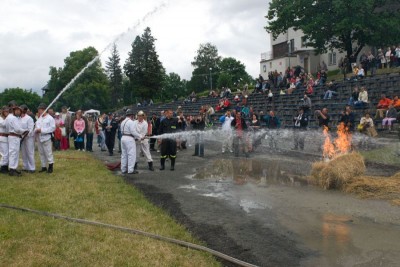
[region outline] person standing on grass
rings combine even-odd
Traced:
[[[75,144],[76,150],[83,151],[84,151],[84,142],[85,132],[86,125],[84,120],[82,117],[82,113],[79,109],[76,114],[76,118],[74,122],[73,129],[73,130],[75,133],[75,140],[76,146]]]
[[[95,130],[95,123],[92,116],[89,116],[88,119],[87,123],[86,144],[86,151],[91,152],[93,152],[93,138]]]
[[[7,173],[8,171],[8,165],[9,161],[8,154],[9,156],[8,145],[8,130],[7,132],[6,127],[5,123],[7,118],[9,114],[9,109],[7,106],[3,106],[1,111],[0,118],[0,157],[1,155],[0,164],[0,172],[3,173]]]
[[[10,108],[12,108],[13,114],[10,114],[6,119],[6,130],[8,133],[8,137],[9,159],[9,176],[19,176],[22,174],[17,169],[18,165],[20,150],[20,144],[22,136],[25,133],[22,127],[20,116],[21,114],[21,108],[15,104],[11,104]]]
[[[126,118],[122,121],[121,126],[121,131],[122,135],[121,140],[121,172],[124,174],[136,174],[138,173],[134,168],[136,161],[136,150],[135,139],[141,139],[141,137],[137,131],[136,132],[135,125],[133,120],[134,118],[134,114],[132,110],[128,109],[126,112]]]
[[[35,145],[35,136],[34,129],[35,127],[33,119],[27,114],[29,109],[26,105],[21,105],[21,112],[22,110],[21,119],[21,124],[23,129],[26,134],[21,141],[21,146],[23,165],[23,171],[30,173],[35,173],[35,161],[34,157]]]
[[[53,117],[44,112],[46,109],[46,105],[42,103],[38,107],[38,113],[39,117],[36,123],[36,127],[35,132],[37,136],[39,155],[40,153],[41,167],[42,167],[40,172],[44,172],[51,173],[53,172],[54,159],[52,151],[52,147],[51,136],[55,129],[55,122]],[[48,168],[46,167],[48,163]]]
[[[109,156],[113,156],[113,151],[115,142],[116,132],[118,128],[118,123],[114,118],[113,113],[110,112],[106,118],[104,120],[102,125],[105,132],[105,142],[109,152]]]

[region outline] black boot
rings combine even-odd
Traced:
[[[171,165],[170,170],[173,171],[174,171],[175,159],[176,158],[171,158]]]
[[[165,158],[161,158],[161,162],[160,160],[161,165],[160,170],[164,170],[165,168],[165,161],[166,159]]]
[[[153,164],[153,162],[148,162],[148,168],[150,171],[154,171]]]
[[[12,176],[21,176],[21,172],[20,172],[15,169],[10,169],[9,171],[9,175]]]
[[[46,172],[47,172],[47,168],[46,167],[42,167],[40,171],[39,172],[39,173]]]
[[[204,157],[204,144],[200,144],[199,147],[199,157]]]
[[[195,151],[193,155],[191,156],[198,156],[199,154],[199,145],[197,142],[195,145]]]
[[[53,173],[53,163],[52,163],[48,165],[50,166],[49,167],[47,171],[49,173]]]
[[[0,172],[6,174],[4,173],[8,173],[8,166],[6,165],[2,165],[4,166],[1,166]]]

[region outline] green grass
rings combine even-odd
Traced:
[[[400,152],[400,148],[397,140],[395,140],[393,146],[386,146],[382,148],[372,150],[368,151],[360,151],[360,152],[364,157],[367,161],[375,162],[380,163],[391,165],[395,165],[399,166],[400,164],[400,158],[398,155],[397,157],[397,152]]]
[[[116,176],[109,172],[101,162],[82,152],[69,151],[55,153],[56,160],[54,173],[50,175],[46,174],[27,174],[17,178],[6,175],[0,175],[0,202],[64,215],[128,227],[183,240],[198,243],[190,234],[163,211],[148,202],[140,192],[124,182],[122,177]],[[215,259],[208,254],[180,247],[160,241],[94,226],[83,225],[47,217],[0,208],[0,266],[194,266],[219,266]]]

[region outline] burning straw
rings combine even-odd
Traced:
[[[369,198],[389,200],[396,205],[400,205],[400,172],[390,177],[381,177],[365,176],[366,169],[363,157],[358,153],[351,153],[338,156],[327,162],[317,162],[313,164],[311,173],[310,182],[325,189],[338,189],[344,192],[350,193],[354,193],[363,198]]]

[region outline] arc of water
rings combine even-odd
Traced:
[[[112,45],[118,41],[124,36],[128,33],[138,28],[145,21],[163,8],[164,8],[168,5],[165,3],[161,4],[150,11],[140,20],[132,27],[123,32],[116,37],[115,37],[113,41],[109,43],[106,47],[83,68],[59,93],[47,107],[44,112],[44,113],[60,98],[62,94],[70,88],[73,84],[84,72],[87,69],[95,63],[105,51],[109,49]]]

